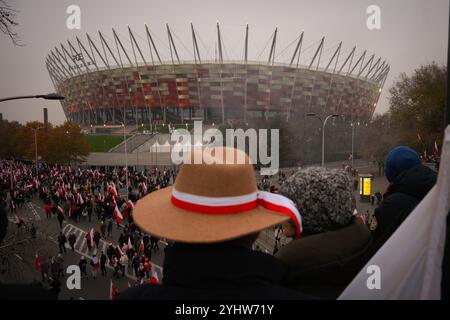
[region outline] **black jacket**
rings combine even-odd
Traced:
[[[304,293],[324,299],[336,299],[360,271],[364,265],[367,252],[371,246],[372,242],[371,234],[366,225],[354,221],[350,225],[341,229],[302,237],[289,243],[281,248],[275,255],[285,266],[287,270],[287,276],[283,281],[286,286]]]
[[[57,300],[57,292],[43,288],[43,287],[36,284],[0,284],[0,301],[3,300]]]
[[[272,256],[240,247],[227,244],[195,245],[177,243],[166,250],[164,266],[164,285],[158,285],[148,284],[129,289],[121,294],[117,298],[126,300],[133,299],[172,300],[181,299],[185,300],[246,299],[305,299],[309,297],[297,292],[281,287],[280,283],[284,274],[284,270],[281,264]]]
[[[374,241],[371,254],[375,254],[378,250],[389,238],[414,209],[417,205],[426,195],[436,183],[437,173],[425,166],[421,165],[410,169],[402,173],[391,183],[383,197],[383,200],[375,210],[375,219],[371,226],[372,233]]]

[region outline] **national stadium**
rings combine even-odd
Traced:
[[[224,60],[224,41],[220,26],[217,22],[214,60],[205,59],[205,54],[199,48],[199,35],[191,24],[191,39],[185,40],[192,49],[191,56],[184,60],[179,54],[180,42],[167,23],[167,42],[161,47],[156,46],[155,35],[146,24],[139,36],[128,27],[127,36],[121,35],[113,29],[110,35],[99,32],[95,36],[87,34],[85,38],[76,38],[53,48],[46,58],[46,66],[57,93],[66,97],[61,103],[67,119],[83,126],[116,125],[134,125],[154,123],[186,123],[201,119],[205,123],[243,123],[255,119],[265,120],[277,116],[292,122],[310,112],[324,117],[330,114],[338,114],[353,121],[367,122],[371,119],[390,68],[387,62],[364,51],[357,54],[355,47],[344,50],[341,42],[330,49],[325,49],[325,38],[319,39],[314,46],[308,46],[310,57],[306,61],[304,55],[306,51],[302,33],[292,43],[288,58],[283,61],[277,61],[277,44],[278,28],[274,30],[267,43],[267,55],[258,61],[248,60],[249,44],[249,25],[243,28],[243,55],[241,60]],[[162,58],[164,48],[164,54],[171,59]]]

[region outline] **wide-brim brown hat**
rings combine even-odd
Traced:
[[[137,203],[133,211],[133,218],[138,227],[155,236],[178,242],[193,243],[209,243],[220,242],[234,239],[260,231],[289,220],[288,216],[279,213],[259,206],[246,210],[232,213],[220,212],[221,210],[209,210],[205,212],[189,205],[180,204],[177,198],[181,195],[196,199],[206,199],[213,202],[228,199],[244,198],[258,191],[253,166],[249,158],[243,151],[226,147],[213,149],[211,153],[218,162],[208,165],[203,158],[199,164],[183,164],[173,186],[156,191],[146,196]],[[223,157],[219,157],[221,151]]]

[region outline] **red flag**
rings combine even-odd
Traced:
[[[439,156],[439,149],[435,140],[434,145],[434,149],[433,153],[435,158],[438,158]]]
[[[132,249],[132,245],[130,237],[128,239],[128,245],[127,243],[128,250]]]
[[[35,260],[35,267],[37,272],[41,271],[40,270],[41,264],[41,260],[39,255],[37,254],[39,253],[36,253]]]
[[[108,192],[112,193],[116,198],[117,196],[117,192],[115,186],[115,184],[113,183],[111,183],[108,189]]]
[[[134,205],[132,201],[130,200],[129,199],[126,203],[127,205],[130,209],[134,209]]]
[[[419,133],[417,135],[417,141],[418,143],[422,143],[423,141]]]
[[[152,274],[150,280],[148,281],[152,284],[159,284],[159,279],[157,274],[156,271],[152,270]]]
[[[91,229],[87,235],[87,242],[89,243],[89,247],[93,247],[93,242],[94,230],[92,227]]]
[[[139,251],[141,252],[144,252],[145,249],[143,240],[142,239],[139,247]]]
[[[123,217],[120,211],[117,206],[117,204],[114,211],[114,215],[116,219],[116,222],[122,222],[124,218]]]
[[[80,205],[82,205],[84,202],[82,195],[78,193],[77,196],[77,200]]]
[[[112,281],[111,279],[110,283],[110,287],[109,298],[110,300],[114,300],[117,295],[118,291],[117,287],[115,285]]]

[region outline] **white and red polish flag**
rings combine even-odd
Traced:
[[[109,298],[110,300],[114,300],[117,295],[118,291],[117,287],[115,285],[112,281],[111,279],[110,283],[110,287]]]
[[[89,247],[93,247],[93,242],[94,230],[92,227],[91,229],[87,235],[87,242],[89,243]]]
[[[434,144],[434,148],[433,153],[435,158],[438,158],[439,156],[439,149],[437,144],[435,140]]]
[[[126,204],[130,209],[134,209],[134,205],[132,201],[130,200],[129,199],[126,203]]]
[[[62,213],[63,213],[63,208],[62,210],[61,206],[58,205],[57,208],[57,212]]]
[[[117,193],[116,188],[114,183],[113,182],[109,185],[108,192],[112,193],[116,198],[118,194]]]
[[[139,250],[140,252],[144,252],[145,248],[143,240],[142,239],[140,243]]]
[[[117,205],[115,206],[114,215],[116,219],[116,222],[122,222],[124,218],[123,217],[120,211],[117,206]]]
[[[159,278],[156,271],[154,270],[151,271],[151,276],[149,280],[149,283],[154,284],[159,284]]]
[[[129,236],[127,246],[128,250],[132,249],[133,248],[130,237]]]
[[[77,195],[77,200],[80,205],[84,204],[84,201],[82,196],[79,192]]]

